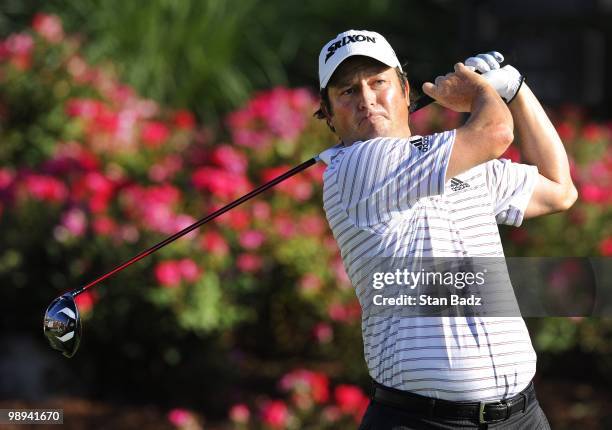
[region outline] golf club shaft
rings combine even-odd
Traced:
[[[318,160],[318,156],[310,159],[251,191],[245,195],[212,213],[200,220],[153,246],[143,251],[129,260],[116,267],[110,271],[87,284],[77,289],[71,291],[72,296],[75,297],[118,272],[126,268],[179,238],[228,211],[246,201],[279,183],[315,164]],[[411,113],[416,111],[428,105],[435,100],[427,96],[423,96],[413,103],[410,109]]]
[[[129,266],[188,233],[248,200],[290,177],[317,163],[317,159],[313,157],[270,181],[262,185],[236,200],[219,209],[200,220],[153,246],[135,256],[129,260],[89,283],[78,289],[72,291],[71,294],[75,297],[86,290]]]

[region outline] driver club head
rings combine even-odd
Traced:
[[[61,351],[63,355],[69,358],[75,354],[79,346],[81,335],[81,322],[79,313],[74,298],[69,292],[53,300],[45,312],[43,328],[44,333],[52,348]]]

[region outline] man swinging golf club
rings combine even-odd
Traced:
[[[324,210],[340,250],[345,267],[364,309],[369,285],[358,280],[358,273],[368,260],[380,257],[504,257],[497,224],[520,225],[524,219],[568,209],[577,198],[563,144],[545,112],[517,70],[510,66],[500,67],[503,57],[498,53],[480,54],[454,66],[455,71],[423,85],[423,91],[443,107],[471,114],[463,127],[427,136],[412,136],[409,121],[409,84],[391,45],[379,33],[351,30],[337,35],[322,48],[319,58],[321,108],[317,113],[342,140],[337,150],[322,158],[328,165],[324,175]],[[379,317],[363,312],[362,325],[365,359],[374,382],[374,396],[359,428],[376,430],[436,428],[550,428],[536,398],[533,382],[537,359],[523,318],[405,317],[398,313]],[[499,159],[517,134],[520,138],[525,165]]]

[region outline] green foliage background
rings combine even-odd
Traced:
[[[57,14],[61,17],[68,32],[81,34],[85,42],[85,55],[94,63],[112,59],[124,81],[135,87],[141,94],[174,107],[186,107],[196,112],[201,118],[216,119],[222,113],[241,105],[253,91],[279,85],[316,87],[318,53],[323,44],[336,34],[349,28],[371,29],[384,33],[395,48],[401,60],[411,59],[408,69],[416,84],[446,69],[457,48],[446,41],[456,37],[455,15],[460,5],[448,1],[410,2],[395,0],[339,1],[315,0],[311,1],[253,0],[153,0],[145,3],[116,0],[59,0],[47,2],[4,0],[0,13],[0,35],[6,35],[28,24],[35,12],[44,11]]]

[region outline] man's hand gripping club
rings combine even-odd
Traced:
[[[427,82],[423,84],[423,91],[441,105],[458,112],[469,112],[470,116],[466,123],[457,129],[454,143],[446,174],[447,180],[478,165],[498,157],[503,154],[514,138],[513,133],[513,121],[512,116],[505,103],[485,77],[480,75],[461,63],[457,63],[454,67],[455,71],[444,76],[437,77],[433,83]]]
[[[466,59],[465,64],[470,69],[482,74],[485,79],[492,85],[500,96],[509,104],[516,96],[524,82],[524,78],[517,69],[510,65],[500,67],[504,59],[502,54],[496,51],[477,55]]]

